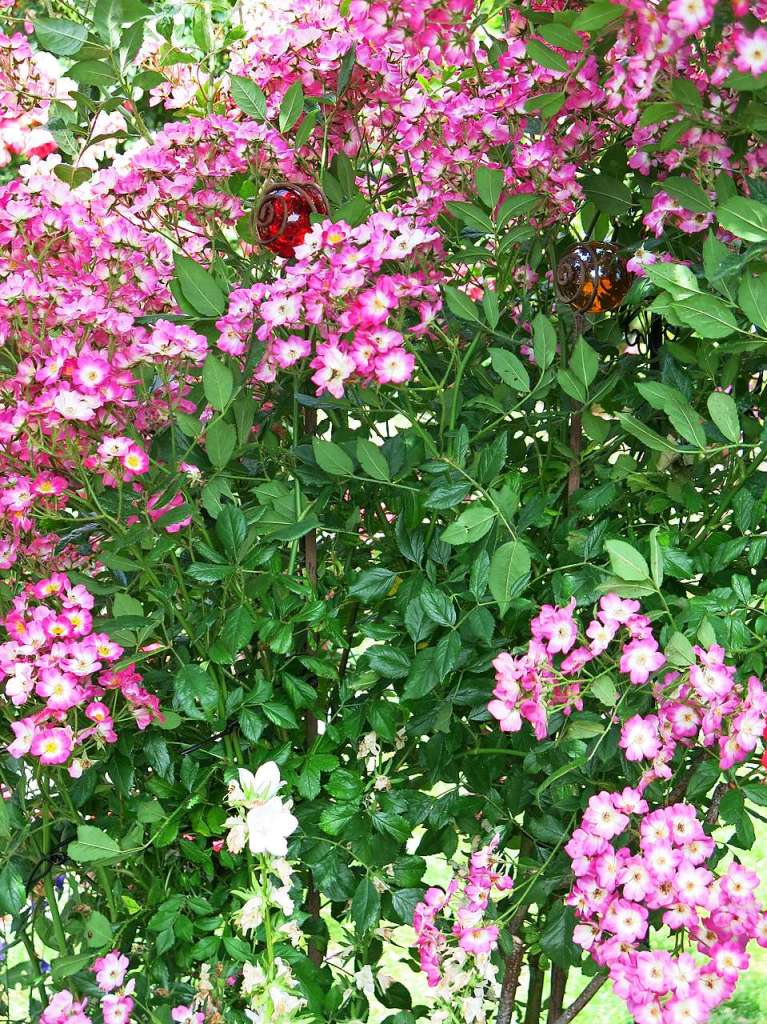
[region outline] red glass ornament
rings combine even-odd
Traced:
[[[312,213],[328,215],[327,201],[318,187],[312,183],[302,184],[279,182],[268,188],[260,202],[257,213],[257,231],[260,243],[277,255],[288,258],[293,256],[297,247],[302,243],[311,226],[310,217]]]
[[[571,247],[564,255],[557,265],[555,276],[556,289],[560,299],[582,313],[598,313],[616,308],[624,299],[631,285],[631,276],[617,246],[606,242],[582,242]]]

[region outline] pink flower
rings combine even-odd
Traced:
[[[624,723],[621,731],[620,746],[624,749],[627,760],[632,761],[654,758],[659,752],[661,748],[660,739],[658,731],[658,717],[654,715],[649,715],[645,717],[635,715]]]
[[[402,384],[411,377],[415,364],[415,356],[401,348],[395,348],[377,356],[374,366],[376,377],[379,383],[384,384],[391,383]]]
[[[657,641],[651,639],[635,640],[625,645],[620,661],[620,671],[629,675],[631,682],[636,685],[646,683],[651,673],[655,672],[665,664],[666,658],[658,649]]]
[[[92,969],[96,974],[96,979],[100,989],[104,992],[111,992],[122,985],[129,965],[129,960],[117,950],[113,951],[95,960]]]
[[[734,35],[737,55],[733,62],[736,68],[743,73],[749,73],[755,76],[759,75],[767,71],[767,29],[759,27],[751,35],[738,27]]]
[[[459,945],[467,952],[478,954],[488,954],[494,950],[497,944],[499,933],[499,928],[493,925],[468,929],[459,936]]]
[[[41,765],[53,765],[64,764],[69,758],[72,752],[73,744],[71,731],[67,728],[45,728],[38,731],[31,742],[30,753],[39,758]]]

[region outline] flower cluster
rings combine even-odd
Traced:
[[[298,821],[291,812],[292,801],[284,801],[277,795],[284,784],[280,777],[279,767],[273,762],[267,762],[259,767],[255,774],[244,768],[239,768],[238,779],[229,783],[227,802],[237,813],[226,820],[228,831],[225,844],[231,853],[239,854],[247,845],[252,854],[263,854],[284,859],[287,853],[287,841],[298,826]]]
[[[566,846],[576,880],[567,902],[575,908],[579,921],[573,937],[599,964],[607,967],[616,993],[624,999],[637,1024],[705,1024],[714,1008],[731,996],[740,973],[748,967],[747,945],[752,938],[767,947],[767,915],[755,901],[758,875],[734,862],[718,877],[705,866],[714,851],[714,840],[705,833],[693,807],[683,802],[652,811],[638,790],[627,788],[621,793],[602,792],[592,797],[580,825]],[[649,947],[650,928],[667,928],[675,941],[675,953]],[[625,837],[631,834],[632,818],[638,818],[638,845],[625,845]],[[620,837],[621,845],[617,849],[612,842]]]
[[[566,714],[582,709],[590,681],[606,671],[615,670],[635,686],[649,686],[656,710],[648,716],[634,715],[623,724],[620,743],[629,761],[652,760],[639,785],[642,791],[655,779],[671,777],[670,763],[679,745],[687,747],[698,741],[704,747],[717,746],[722,770],[747,759],[754,750],[767,722],[767,696],[759,679],[751,677],[744,688],[737,684],[735,667],[725,664],[725,650],[714,643],[708,650],[697,645],[692,648],[695,662],[682,672],[660,673],[667,661],[658,644],[650,619],[641,612],[640,602],[608,594],[602,597],[597,615],[587,625],[583,635],[574,616],[575,600],[563,608],[545,605],[531,623],[532,638],[525,654],[515,657],[504,651],[494,661],[496,685],[488,709],[503,732],[517,732],[525,719],[532,724],[538,740],[547,736],[549,712],[559,708]]]
[[[379,212],[357,228],[328,221],[313,227],[296,251],[296,258],[275,281],[232,292],[228,313],[217,322],[219,348],[232,355],[243,356],[253,335],[266,351],[255,371],[256,381],[274,381],[278,370],[289,368],[310,356],[317,392],[341,397],[348,382],[401,384],[411,377],[415,363],[413,354],[405,350],[405,334],[418,336],[424,333],[440,306],[434,273],[429,274],[414,265],[419,255],[436,241],[438,233],[407,218]]]
[[[471,855],[467,873],[452,878],[445,889],[434,887],[427,890],[423,901],[417,905],[413,920],[421,967],[431,987],[438,987],[445,974],[465,973],[468,955],[482,979],[489,980],[489,954],[496,948],[500,929],[496,924],[485,922],[485,916],[492,898],[497,899],[510,892],[513,887],[512,877],[500,870],[496,851],[498,843],[497,837],[487,846]],[[458,942],[450,946],[439,922],[440,914],[444,920],[449,916],[452,921],[451,933]],[[453,988],[466,987],[453,979]]]
[[[73,585],[65,574],[57,573],[28,586],[13,600],[13,607],[2,622],[10,639],[0,646],[0,677],[4,682],[5,696],[15,708],[26,708],[32,702],[37,709],[11,724],[15,738],[7,748],[12,757],[32,756],[43,766],[68,764],[69,773],[77,778],[87,761],[80,751],[89,741],[97,746],[117,742],[116,726],[122,717],[130,717],[141,730],[155,720],[162,720],[157,697],[147,692],[133,665],[112,669],[125,651],[105,633],[97,632],[92,615],[93,597],[82,584]],[[118,691],[131,709],[128,716],[122,714],[115,699]],[[79,755],[69,762],[75,752]]]
[[[100,1018],[104,1024],[131,1024],[134,1005],[133,993],[136,981],[132,980],[125,983],[125,977],[129,967],[129,959],[115,950],[96,959],[91,969],[95,972],[97,984],[102,994],[100,1001]],[[62,990],[53,995],[39,1019],[39,1024],[92,1024],[92,1019],[87,1010],[88,998],[78,1001],[69,990]]]

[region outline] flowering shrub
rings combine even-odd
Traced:
[[[1,0],[7,26],[0,38],[0,690],[0,908],[4,924],[0,1003],[25,1021],[194,1024],[348,1021],[568,1024],[608,980],[639,1024],[703,1024],[732,993],[766,924],[748,859],[764,791],[767,449],[762,348],[767,340],[767,118],[767,9],[762,0],[495,4],[489,0],[164,3],[102,0],[91,6]]]

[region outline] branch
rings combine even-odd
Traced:
[[[547,1019],[547,1024],[555,1024],[559,1021],[565,994],[569,969],[564,969],[555,963],[552,968],[548,1010]]]
[[[601,974],[594,977],[574,1001],[552,1024],[569,1024],[586,1005],[591,1001],[607,980],[608,976],[605,974]]]
[[[507,957],[505,962],[506,966],[499,1002],[499,1010],[496,1024],[510,1024],[520,975],[524,951],[524,947],[520,938],[516,935],[512,937],[513,949],[511,956]]]

